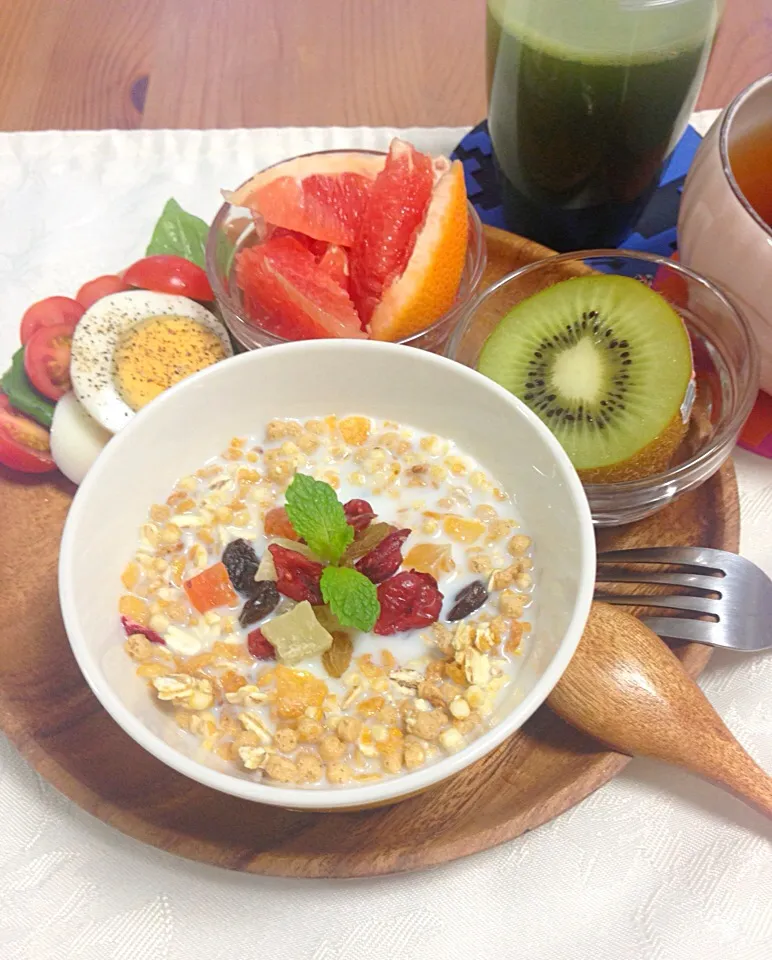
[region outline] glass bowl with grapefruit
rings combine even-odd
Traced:
[[[403,140],[393,139],[388,153],[356,150],[334,150],[298,156],[261,171],[233,191],[222,191],[226,201],[211,224],[206,251],[207,272],[224,320],[235,339],[249,349],[298,340],[326,338],[372,339],[402,343],[440,352],[479,285],[486,262],[482,223],[467,198],[461,162],[422,153]]]

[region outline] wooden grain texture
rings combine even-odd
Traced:
[[[0,129],[185,127],[189,128],[291,125],[472,125],[484,117],[484,0],[191,0],[0,0],[0,33],[4,49],[0,62]],[[701,108],[722,106],[750,81],[772,70],[772,0],[729,0],[699,104]]]
[[[486,758],[431,791],[390,807],[353,813],[325,814],[286,811],[219,794],[175,773],[136,745],[104,712],[87,687],[72,656],[60,618],[56,582],[58,542],[73,490],[69,484],[36,479],[23,484],[0,472],[0,585],[0,726],[39,773],[84,809],[133,837],[179,855],[237,870],[284,876],[321,877],[366,876],[428,867],[508,841],[562,813],[614,776],[629,760],[568,726],[546,707],[538,710],[525,727]],[[739,506],[733,467],[729,461],[712,480],[650,518],[630,527],[601,531],[598,544],[602,549],[665,545],[704,545],[737,551],[739,538]],[[487,229],[489,282],[545,253],[545,249],[502,231]],[[700,673],[712,649],[689,643],[676,651],[692,677]]]
[[[772,819],[772,778],[760,768],[730,732],[708,700],[664,642],[633,615],[607,603],[594,602],[575,655],[548,699],[548,705],[571,725],[623,753],[653,758],[685,769],[716,783]]]

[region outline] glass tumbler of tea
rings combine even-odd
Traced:
[[[734,300],[755,332],[760,351],[762,389],[772,394],[772,78],[771,74],[760,79],[741,92],[718,118],[699,147],[687,177],[681,200],[677,232],[680,261],[721,285]]]
[[[629,234],[656,186],[665,161],[684,130],[698,95],[724,0],[487,0],[487,74],[489,97],[488,123],[502,194],[505,222],[509,229],[560,251],[616,246]]]

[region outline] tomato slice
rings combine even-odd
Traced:
[[[106,296],[131,289],[120,276],[114,275],[103,275],[83,284],[76,295],[76,300],[87,310],[91,305]]]
[[[33,386],[42,394],[52,400],[57,401],[71,388],[69,372],[73,329],[64,324],[57,326],[44,327],[37,330],[26,344],[24,359],[25,371]]]
[[[162,293],[181,295],[195,300],[210,301],[215,298],[205,272],[197,264],[175,255],[153,255],[144,258],[131,265],[125,272],[124,277],[126,284],[144,289]]]
[[[21,343],[25,345],[36,331],[42,327],[67,325],[72,331],[85,311],[84,306],[75,300],[62,296],[55,296],[38,301],[28,308],[21,321],[20,336]]]
[[[45,473],[54,470],[56,466],[50,454],[49,434],[43,427],[21,414],[13,408],[5,395],[0,393],[0,464],[25,473]]]

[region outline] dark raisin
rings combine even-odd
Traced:
[[[466,585],[455,597],[454,604],[447,617],[447,621],[458,621],[468,616],[482,606],[487,601],[489,594],[483,582],[479,580]]]
[[[234,588],[240,593],[250,597],[255,591],[256,584],[255,577],[259,564],[258,558],[253,548],[246,540],[239,538],[229,543],[223,552],[222,561],[226,568],[230,580]]]
[[[262,619],[274,610],[280,601],[280,595],[275,583],[270,580],[262,580],[255,583],[253,594],[245,603],[239,616],[239,621],[242,626],[247,626],[257,622]]]

